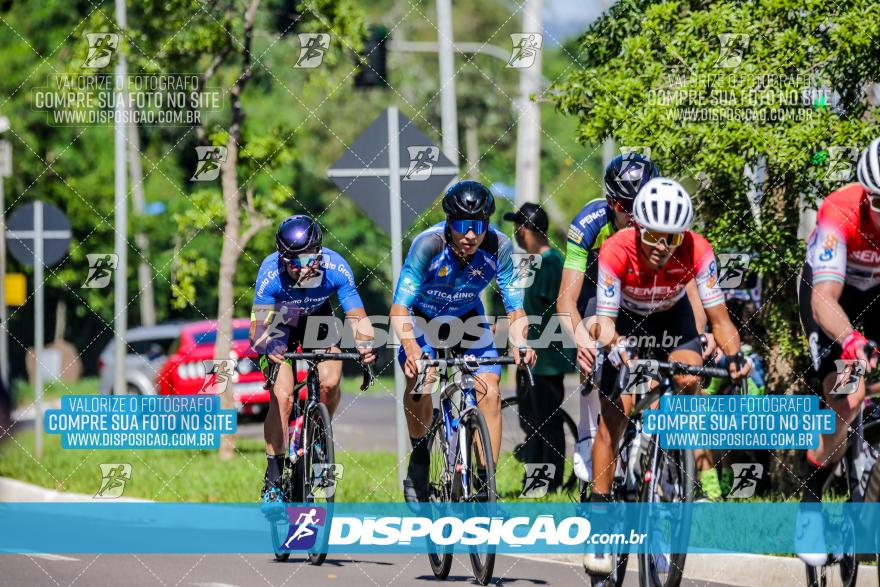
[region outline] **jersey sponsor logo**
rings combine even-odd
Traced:
[[[613,297],[615,294],[615,288],[614,281],[610,276],[605,276],[603,284],[604,288],[604,294],[608,297]]]
[[[849,258],[856,261],[871,264],[880,264],[880,252],[868,249],[864,249],[862,250],[854,250],[849,253]]]
[[[580,244],[583,238],[583,233],[574,227],[570,227],[567,235],[567,239],[575,244]]]
[[[834,250],[830,248],[825,248],[819,255],[818,259],[823,262],[827,262],[832,260],[834,256]]]
[[[446,265],[442,265],[437,273],[438,277],[444,277],[448,275],[449,271],[449,267]]]
[[[583,228],[588,224],[601,217],[604,216],[605,212],[603,208],[598,211],[590,214],[584,217],[579,221],[579,225]]]

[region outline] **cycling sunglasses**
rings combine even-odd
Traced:
[[[301,269],[305,267],[312,268],[317,267],[320,262],[322,256],[320,252],[316,253],[301,254],[289,259],[283,257],[283,261],[290,267],[294,269]]]
[[[880,212],[880,194],[869,194],[868,198],[871,209],[875,212]]]
[[[641,229],[641,241],[649,245],[654,246],[663,242],[666,246],[673,247],[681,245],[684,239],[684,233],[668,233],[652,231],[647,229]]]
[[[489,224],[488,220],[461,219],[457,220],[451,220],[449,223],[452,230],[457,233],[462,234],[466,234],[472,230],[475,234],[479,235],[484,233],[488,230]]]

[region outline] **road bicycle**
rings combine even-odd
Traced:
[[[305,381],[298,382],[294,371],[294,395],[296,399],[288,427],[288,449],[282,473],[280,486],[284,503],[333,503],[335,494],[336,480],[335,454],[331,421],[327,407],[321,402],[318,363],[325,361],[351,361],[361,363],[361,353],[337,353],[326,351],[284,353],[284,357],[296,361],[304,361],[308,367]],[[290,524],[285,512],[279,512],[279,517],[273,525],[272,534],[273,548],[276,561],[283,562],[289,558],[290,552],[284,545]],[[324,534],[324,544],[309,550],[308,559],[311,564],[318,565],[323,564],[326,555],[326,534]],[[360,390],[366,390],[373,382],[372,366],[360,364],[364,373]],[[274,381],[266,381],[270,388]]]
[[[648,378],[658,381],[658,385],[646,393],[640,393],[635,389],[636,399],[625,430],[617,449],[617,463],[611,489],[613,502],[676,503],[693,502],[697,481],[693,450],[665,449],[661,447],[658,437],[649,435],[643,431],[642,414],[664,395],[674,393],[672,376],[681,374],[708,377],[731,377],[726,370],[708,366],[699,367],[675,361],[638,361],[633,364]],[[640,526],[648,535],[649,551],[638,555],[639,583],[641,587],[678,587],[681,581],[687,553],[666,553],[663,548],[672,542],[676,542],[689,531],[689,519],[672,519],[666,511],[642,520]],[[619,587],[623,585],[629,554],[611,551],[612,570],[609,575],[590,575],[592,586]],[[636,378],[630,378],[630,369],[625,363],[620,369],[619,377],[609,399],[612,403],[636,386]],[[598,393],[602,365],[607,360],[607,352],[603,351],[597,354],[597,366],[593,371],[594,392]],[[587,485],[581,482],[581,501],[587,501]]]
[[[497,499],[495,476],[495,464],[492,457],[491,441],[485,420],[478,407],[475,387],[478,383],[474,376],[479,366],[514,364],[513,356],[482,358],[470,356],[452,357],[447,349],[438,349],[439,359],[421,359],[417,362],[419,373],[415,389],[418,392],[425,388],[425,375],[428,368],[436,368],[439,387],[439,408],[434,409],[428,436],[428,448],[431,460],[429,478],[429,501],[436,503],[494,503]],[[492,579],[495,559],[494,549],[488,547],[482,551],[472,546],[469,552],[474,577],[478,584],[485,585]],[[452,562],[451,547],[438,552],[429,552],[429,560],[435,578],[444,579],[449,575]],[[450,383],[449,372],[452,368],[459,370]],[[419,402],[423,393],[416,393],[413,398]],[[525,366],[529,378],[533,385],[531,370]],[[485,472],[482,479],[477,473],[481,467]]]
[[[823,487],[823,495],[830,492],[846,496],[846,502],[880,502],[880,468],[878,458],[878,446],[880,442],[880,418],[876,407],[866,393],[866,401],[861,404],[857,419],[850,425],[854,432],[846,452]],[[847,552],[829,553],[825,564],[820,566],[806,565],[807,583],[808,587],[828,587],[833,586],[854,587],[857,582],[859,555],[855,553],[855,528],[852,520],[844,516],[838,529],[840,544],[852,544],[853,548]],[[864,350],[869,355],[878,348],[875,342],[869,341]],[[850,373],[847,383],[856,385],[861,375]],[[866,402],[874,408],[866,415],[865,408]],[[839,394],[832,401],[845,398],[846,394]],[[880,579],[880,567],[878,567],[878,579]],[[880,563],[880,557],[874,556]]]

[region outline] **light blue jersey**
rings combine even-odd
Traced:
[[[523,308],[523,291],[515,286],[516,275],[512,259],[512,244],[506,236],[495,228],[490,227],[482,243],[470,261],[466,263],[459,260],[447,244],[444,234],[446,223],[441,222],[421,233],[415,238],[405,260],[394,294],[393,303],[414,309],[429,318],[440,316],[459,316],[482,307],[480,303],[480,294],[494,278],[497,282],[506,311],[509,313]]]

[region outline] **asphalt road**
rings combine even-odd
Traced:
[[[321,567],[314,567],[293,556],[287,563],[277,563],[268,555],[37,555],[0,555],[0,585],[36,587],[40,586],[79,585],[94,587],[185,586],[208,587],[242,587],[256,585],[284,586],[347,585],[386,586],[437,585],[425,555],[358,555],[329,558]],[[550,586],[589,585],[589,581],[580,565],[558,562],[550,562],[521,557],[497,556],[493,583],[514,586]],[[454,585],[473,585],[469,559],[463,555],[455,557],[447,583]],[[685,579],[681,583],[682,587],[725,587],[725,584]],[[631,568],[624,584],[629,587],[638,585],[637,574]]]

